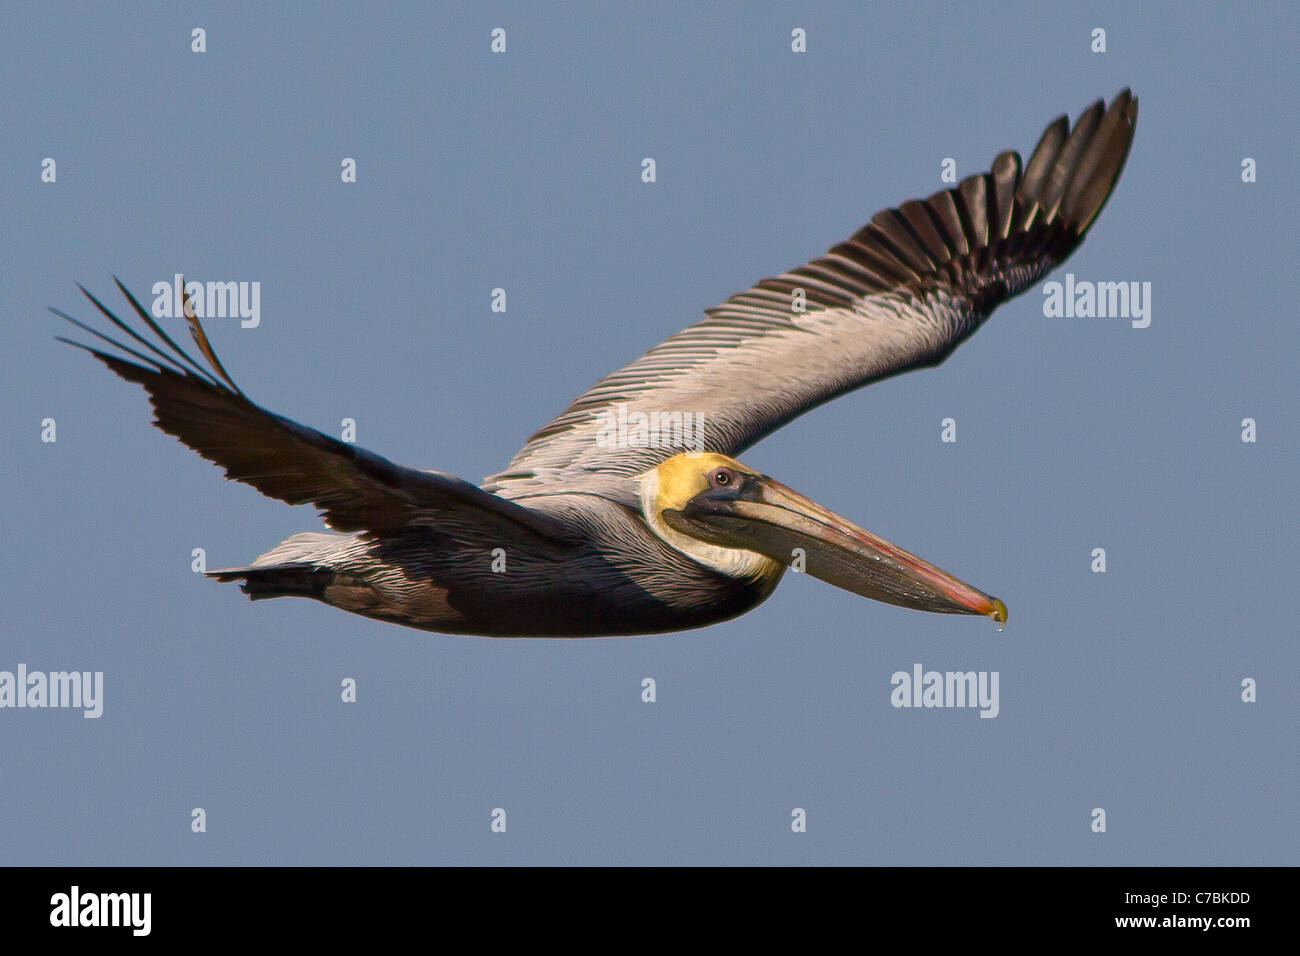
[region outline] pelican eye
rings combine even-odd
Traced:
[[[727,487],[733,485],[737,479],[735,473],[731,470],[727,468],[718,468],[710,476],[711,483],[716,487]]]

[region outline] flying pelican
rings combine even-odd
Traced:
[[[1025,167],[1013,150],[998,154],[990,170],[945,191],[877,213],[866,226],[819,258],[733,295],[703,318],[595,384],[532,436],[505,468],[478,486],[444,472],[408,468],[266,410],[249,399],[226,371],[186,300],[186,323],[206,366],[184,351],[119,281],[118,287],[145,328],[138,331],[83,288],[91,303],[138,348],[52,310],[114,349],[70,341],[148,392],[157,426],[265,495],[292,504],[313,503],[333,532],[297,532],[246,566],[206,572],[218,581],[239,581],[251,599],[304,596],[357,614],[432,631],[493,636],[608,636],[674,631],[726,620],[763,602],[791,564],[828,583],[879,601],[932,612],[983,615],[1005,623],[1004,604],[734,459],[751,444],[811,408],[877,379],[942,362],[1000,303],[1030,287],[1077,248],[1116,185],[1134,134],[1138,102],[1126,88],[1109,104],[1094,102],[1071,128],[1065,115],[1048,125]],[[611,437],[609,423],[689,412],[697,415],[694,447]]]

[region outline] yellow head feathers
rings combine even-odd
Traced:
[[[694,497],[709,487],[709,474],[716,468],[724,466],[744,474],[754,474],[752,470],[726,455],[709,452],[686,452],[674,455],[640,476],[643,507],[652,503],[655,514],[665,509],[679,510]],[[652,498],[648,503],[645,492],[653,485]]]

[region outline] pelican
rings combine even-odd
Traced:
[[[878,379],[940,363],[1004,301],[1028,289],[1077,248],[1115,187],[1134,135],[1138,102],[1126,88],[1109,105],[1097,100],[1071,126],[1064,115],[1048,125],[1025,166],[1014,150],[998,154],[990,169],[929,197],[878,212],[862,229],[818,258],[737,293],[695,323],[599,381],[528,439],[504,469],[476,485],[444,472],[410,468],[266,410],[249,399],[222,365],[187,298],[185,320],[203,364],[182,348],[118,280],[114,280],[141,325],[121,319],[83,287],[81,291],[122,336],[111,337],[57,309],[50,310],[105,344],[58,340],[83,348],[122,378],[144,387],[155,413],[155,425],[264,495],[292,504],[313,503],[331,530],[296,533],[244,566],[205,572],[218,581],[239,583],[252,600],[297,595],[375,619],[442,633],[523,637],[588,637],[678,631],[730,619],[765,600],[789,566],[869,599],[931,612],[988,616],[1001,627],[1008,615],[1003,602],[843,518],[735,458],[751,444],[813,407]],[[630,439],[610,422],[671,421],[692,415],[692,441]]]

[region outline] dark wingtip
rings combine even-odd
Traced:
[[[64,336],[57,335],[53,337],[57,341],[63,343],[97,356],[101,354],[92,347]]]

